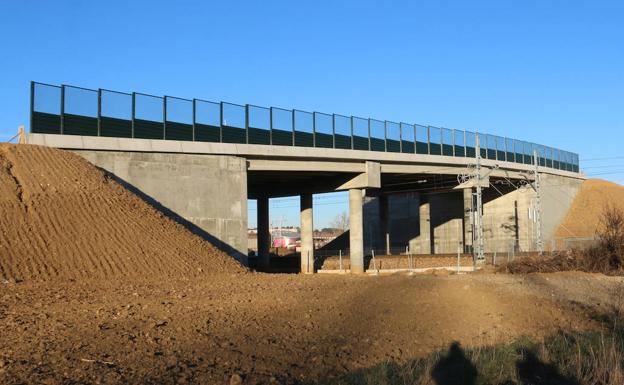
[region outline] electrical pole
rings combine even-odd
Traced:
[[[483,222],[482,192],[482,185],[481,164],[480,141],[479,134],[476,137],[476,165],[475,169],[477,182],[476,185],[476,208],[475,223],[477,234],[476,262],[483,263],[485,259],[484,254],[484,245]]]
[[[536,209],[535,213],[536,229],[536,247],[538,252],[540,256],[543,255],[542,223],[541,202],[540,179],[539,168],[538,170],[539,163],[539,159],[538,154],[536,149],[533,153],[534,163],[534,189],[536,193]]]

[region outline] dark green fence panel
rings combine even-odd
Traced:
[[[132,121],[130,120],[120,119],[102,116],[100,119],[100,136],[109,137],[113,137],[132,138]]]
[[[32,112],[32,123],[31,132],[35,133],[50,134],[61,134],[61,124],[60,115],[40,112]]]
[[[458,130],[453,130],[453,144],[454,156],[459,157],[464,157],[466,156],[465,151],[465,135],[464,131]]]
[[[386,150],[389,152],[401,152],[401,145],[399,140],[387,139],[386,142]]]
[[[365,119],[357,117],[352,117],[353,147],[354,149],[361,150],[369,150],[369,136],[368,119]]]
[[[370,145],[370,149],[373,151],[386,151],[385,130],[385,122],[374,119],[369,119]]]
[[[187,124],[176,122],[167,121],[165,125],[165,139],[170,140],[193,141],[193,127],[191,124]]]
[[[401,152],[401,145],[400,141],[391,139],[387,139],[386,142],[386,151],[389,152],[397,152],[395,153]]]
[[[252,105],[247,105],[248,133],[247,139],[249,144],[256,144],[267,145],[271,144],[271,134],[270,130],[271,124],[271,113],[269,108],[260,107]]]
[[[404,153],[415,153],[415,129],[414,125],[405,123],[400,123],[401,137],[401,151]]]
[[[314,124],[314,133],[315,137],[314,142],[315,147],[328,148],[334,148],[334,141],[333,134],[334,136],[333,123],[333,116],[328,114],[317,112],[313,112]]]
[[[294,132],[295,146],[304,147],[314,147],[314,117],[312,113],[298,110],[293,110],[294,122]]]
[[[134,138],[149,139],[164,139],[164,126],[162,122],[157,122],[146,120],[139,119],[135,119],[134,124]]]
[[[351,118],[342,115],[334,114],[333,119],[334,147],[338,149],[352,149],[352,136]]]
[[[430,126],[428,127],[429,133],[429,153],[432,155],[442,155],[442,141],[441,132],[440,128]]]
[[[296,131],[295,134],[295,146],[306,147],[314,147],[314,136],[312,133]]]
[[[69,114],[64,114],[63,119],[63,134],[73,135],[96,136],[98,135],[98,122],[97,118],[88,117],[84,116]]]
[[[385,152],[385,140],[377,138],[372,138],[371,136],[370,141],[370,148],[372,151],[376,151]]]
[[[322,133],[315,133],[315,147],[326,148],[333,148],[333,135]]]
[[[250,127],[248,129],[248,144],[260,144],[269,145],[271,139],[269,130]]]
[[[353,136],[353,148],[357,150],[369,150],[369,141],[368,137],[357,136]]]
[[[221,142],[221,130],[220,126],[221,122],[221,110],[220,103],[206,101],[198,99],[193,99],[194,107],[195,140],[195,141],[208,142]]]
[[[415,127],[416,149],[416,154],[429,154],[429,140],[428,127],[416,124]]]
[[[294,122],[293,111],[280,108],[271,107],[271,127],[272,143],[273,145],[288,146],[292,146],[294,142],[293,126]]]
[[[272,144],[276,145],[287,146],[292,146],[293,144],[293,133],[292,131],[288,131],[276,129],[272,129]]]
[[[415,143],[410,141],[402,140],[401,143],[401,152],[406,153],[415,153]]]
[[[442,155],[447,156],[452,156],[454,155],[453,148],[453,132],[451,129],[443,128],[441,129],[442,149]]]
[[[216,126],[209,125],[197,123],[195,123],[195,141],[208,142],[221,142],[221,131],[220,127]]]
[[[352,148],[351,137],[345,135],[335,134],[334,138],[335,140],[335,148],[342,149],[350,149]]]
[[[385,121],[386,150],[388,152],[401,152],[401,132],[399,123],[389,121]]]
[[[225,143],[231,143],[246,144],[246,130],[238,127],[222,126],[222,141]]]

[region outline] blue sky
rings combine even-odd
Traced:
[[[479,131],[546,144],[579,153],[588,173],[616,181],[624,180],[624,66],[624,1],[430,1],[392,2],[366,1],[264,2],[154,1],[4,1],[0,4],[0,140],[6,140],[20,124],[28,122],[29,80],[216,100],[337,113]],[[320,198],[314,221],[322,228],[339,211],[347,208],[345,194]],[[274,202],[272,212],[294,224],[298,223],[296,199]]]

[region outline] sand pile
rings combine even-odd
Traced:
[[[0,149],[0,263],[0,279],[99,278],[118,276],[139,277],[169,276],[182,277],[217,272],[241,272],[245,269],[229,256],[167,217],[108,177],[93,165],[73,153],[39,146],[1,144]]]
[[[611,204],[624,210],[624,186],[608,181],[595,179],[591,179],[584,182],[581,189],[575,198],[566,216],[556,231],[556,237],[590,237],[595,235],[600,223],[600,219],[606,205]]]

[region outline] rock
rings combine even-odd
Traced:
[[[242,378],[240,375],[235,373],[236,374],[232,374],[229,380],[229,385],[241,385],[242,383]]]
[[[167,322],[169,321],[162,319],[155,321],[155,327],[160,327],[165,326],[169,323]]]

